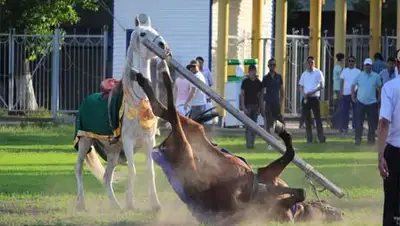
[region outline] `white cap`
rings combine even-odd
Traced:
[[[373,63],[373,62],[371,58],[366,58],[364,61],[364,65],[370,64],[371,66]]]

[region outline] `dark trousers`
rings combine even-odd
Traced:
[[[279,121],[283,123],[284,123],[283,117],[281,113],[281,109],[280,108],[281,106],[279,102],[269,102],[271,103],[266,102],[265,105],[265,110],[266,128],[265,128],[269,133],[274,121],[278,120]]]
[[[375,141],[375,130],[377,129],[378,117],[378,104],[376,103],[366,105],[361,103],[358,101],[356,105],[357,117],[357,121],[355,138],[356,144],[360,144],[362,139],[363,127],[365,116],[366,115],[367,115],[368,127],[368,138],[367,138],[369,143],[374,143]]]
[[[259,106],[258,104],[252,104],[250,105],[246,105],[246,108],[248,112],[245,114],[255,122],[257,122]],[[246,139],[246,147],[248,148],[252,148],[254,147],[255,139],[255,135],[251,130],[246,127],[245,133]]]
[[[333,110],[332,114],[333,113],[339,109],[340,103],[339,95],[340,91],[335,90],[334,93],[335,94],[334,101],[334,106]]]
[[[357,124],[357,120],[356,114],[357,110],[354,108],[356,108],[356,104],[352,101],[351,96],[352,95],[344,95],[341,100],[341,106],[342,124],[341,129],[345,131],[349,130],[348,129],[349,120],[349,116],[350,106],[352,109],[352,125],[353,129],[355,129]]]
[[[339,94],[339,91],[334,91],[336,99],[335,97],[334,101],[333,112],[331,112],[331,128],[334,129],[341,129],[342,125],[342,116],[341,111],[342,113],[341,106],[341,99],[338,98]]]
[[[192,106],[191,109],[191,113],[190,118],[192,118],[192,119],[199,115],[200,114],[206,111],[206,105],[195,105],[197,106]]]
[[[320,113],[320,105],[319,98],[315,97],[308,97],[306,102],[305,104],[305,99],[302,100],[302,113],[305,119],[306,133],[307,142],[312,142],[313,138],[312,131],[312,125],[311,110],[313,113],[316,124],[317,136],[320,142],[325,142],[325,138],[323,130],[321,118]]]
[[[400,148],[395,147],[387,143],[384,153],[384,157],[387,163],[389,174],[389,176],[383,180],[384,196],[383,224],[383,226],[392,226],[399,225],[400,221],[394,219],[396,218],[400,218],[400,167],[399,163],[400,159]]]

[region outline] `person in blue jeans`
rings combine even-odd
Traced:
[[[357,120],[355,138],[355,144],[360,146],[361,142],[364,120],[367,114],[368,128],[368,144],[375,145],[375,130],[377,129],[378,117],[378,109],[377,90],[379,90],[382,85],[382,82],[380,77],[376,72],[372,71],[372,59],[368,58],[364,60],[364,70],[356,78],[353,83],[351,91],[352,91],[352,98],[356,105],[356,114]],[[355,90],[355,86],[358,86],[357,96],[356,97]]]
[[[357,122],[356,112],[356,104],[352,101],[351,94],[351,88],[355,79],[362,72],[355,67],[355,57],[349,56],[347,61],[349,65],[341,72],[340,77],[341,80],[339,97],[341,100],[341,124],[340,133],[347,133],[348,131],[350,108],[351,106],[352,112],[352,127],[355,131]]]
[[[257,69],[255,65],[250,65],[248,71],[247,79],[246,77],[242,82],[241,86],[240,101],[240,105],[245,114],[255,122],[257,122],[258,115],[260,114],[260,97],[262,88],[262,84],[257,75]],[[246,145],[247,149],[253,149],[254,147],[256,134],[251,131],[247,126],[245,132],[246,141]]]

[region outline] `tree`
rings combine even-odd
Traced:
[[[299,13],[298,13],[303,7],[301,0],[288,0],[287,7],[287,14],[288,16],[287,21],[287,32],[290,33],[292,32],[291,27],[292,29],[293,24],[296,24],[296,20],[300,19],[299,18]]]
[[[396,15],[397,11],[396,0],[386,0],[382,5],[382,29],[388,29],[388,31],[396,29]],[[360,13],[366,16],[369,16],[370,8],[370,1],[372,0],[359,0],[358,2],[354,2],[353,4],[354,8],[355,11]],[[368,26],[368,22],[366,22],[365,26]],[[391,35],[391,33],[388,34]]]
[[[303,6],[300,0],[288,0],[288,20],[293,20],[297,19],[298,15],[297,13],[301,8],[302,10]]]
[[[43,35],[54,34],[54,29],[63,24],[76,24],[80,18],[76,10],[80,9],[98,11],[97,0],[0,0],[1,20],[0,32],[8,31],[8,29],[15,29],[16,32]],[[32,111],[37,110],[38,106],[33,86],[32,77],[29,67],[29,62],[36,59],[39,55],[51,50],[52,39],[44,36],[37,38],[31,42],[27,42],[24,46],[25,50],[24,65],[24,72],[15,76],[15,80],[17,97],[18,102],[22,110]]]

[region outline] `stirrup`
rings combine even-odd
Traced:
[[[279,121],[277,120],[275,121],[274,121],[273,125],[274,131],[275,133],[279,134],[285,131],[285,125]]]

